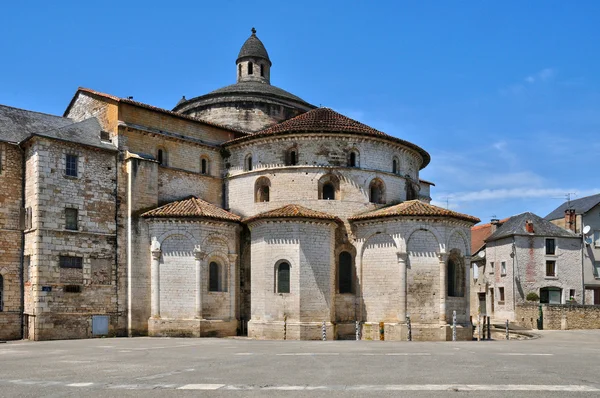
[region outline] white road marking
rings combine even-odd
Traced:
[[[72,387],[87,387],[92,385],[95,383],[90,382],[86,382],[88,383],[74,383],[68,384],[65,386]]]
[[[281,354],[275,354],[278,356],[325,356],[337,356],[341,354],[339,353],[283,353]]]
[[[225,386],[224,384],[189,384],[176,388],[179,390],[216,390]]]
[[[136,378],[136,380],[151,380],[165,377],[180,374],[186,372],[191,372],[195,370],[193,369],[186,369],[182,370],[178,370],[164,373],[147,376],[141,377]]]
[[[254,353],[236,353],[235,355],[241,356],[245,356],[254,355]]]
[[[389,356],[431,356],[431,354],[429,353],[387,353],[384,355]]]
[[[555,354],[545,353],[498,353],[498,355],[515,356],[552,356]]]

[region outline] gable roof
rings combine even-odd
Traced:
[[[373,219],[391,217],[445,217],[458,219],[469,222],[474,224],[480,222],[478,218],[439,207],[416,200],[411,200],[397,204],[349,217],[348,219],[352,221],[356,221]]]
[[[260,219],[269,219],[292,218],[303,218],[314,219],[329,220],[337,222],[341,222],[341,220],[336,216],[323,212],[317,211],[295,204],[290,204],[285,206],[249,217],[242,221],[247,222],[251,222]]]
[[[237,222],[242,218],[223,209],[216,206],[196,197],[193,196],[185,199],[169,203],[144,213],[141,216],[145,218],[208,218],[212,219]]]
[[[344,133],[364,135],[368,136],[381,138],[395,142],[414,150],[420,154],[423,159],[422,169],[430,162],[430,155],[424,150],[416,145],[404,140],[389,135],[339,113],[329,108],[322,107],[314,109],[270,127],[250,135],[234,139],[224,144],[228,145],[248,141],[252,139],[284,134],[313,132],[316,133]]]
[[[533,236],[556,237],[577,237],[579,236],[570,231],[559,227],[531,212],[526,212],[521,214],[511,217],[489,237],[484,241],[488,242],[511,236]],[[531,221],[533,224],[534,233],[530,233],[526,231],[525,226],[527,221]]]
[[[247,135],[248,133],[218,124],[202,120],[201,119],[175,112],[126,98],[122,98],[112,95],[100,92],[87,88],[79,87],[69,104],[63,115],[67,115],[70,109],[74,104],[78,94],[82,92],[94,95],[120,103],[123,103],[165,114],[178,118],[226,130],[242,136]]]
[[[73,120],[63,117],[52,115],[1,105],[0,106],[0,141],[15,143],[19,143],[33,134],[53,130],[74,123]]]
[[[574,209],[576,214],[584,214],[600,203],[600,193],[597,194],[565,202],[550,213],[543,219],[548,220],[554,220],[564,218],[566,209]]]
[[[493,227],[492,223],[487,223],[485,224],[480,224],[476,225],[471,228],[471,253],[474,254],[481,250],[481,248],[485,245],[485,241],[492,233]],[[500,227],[500,226],[510,219],[505,217],[505,219],[499,220],[496,228]]]

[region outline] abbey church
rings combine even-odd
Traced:
[[[433,184],[418,177],[431,160],[429,154],[419,146],[377,130],[325,107],[318,107],[270,83],[274,64],[254,28],[239,52],[231,74],[236,83],[193,98],[183,98],[170,110],[80,87],[61,117],[0,105],[0,327],[0,340],[24,338],[34,340],[85,338],[100,336],[247,336],[258,339],[321,339],[324,324],[327,339],[354,338],[357,321],[362,339],[378,339],[380,322],[384,323],[385,340],[407,340],[409,319],[414,340],[450,340],[453,311],[457,314],[458,339],[471,340],[469,296],[470,229],[479,219],[431,205],[430,189]]]

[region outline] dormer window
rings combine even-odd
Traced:
[[[249,62],[248,65],[248,75],[252,75],[253,73],[253,66],[252,62]]]

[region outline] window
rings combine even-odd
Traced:
[[[546,261],[546,277],[556,277],[556,261]]]
[[[214,292],[222,292],[227,291],[226,286],[226,276],[223,271],[223,267],[218,263],[212,260],[209,265],[209,291]]]
[[[495,268],[494,262],[490,262],[490,269],[489,273],[492,274],[494,274]]]
[[[106,142],[111,142],[110,133],[102,130],[100,133],[100,140]]]
[[[350,154],[348,166],[351,167],[356,167],[357,163],[357,156],[355,152],[351,152]]]
[[[596,230],[595,232],[594,230],[594,245],[596,248],[600,247],[600,230]]]
[[[277,280],[276,293],[290,293],[290,265],[286,262],[281,262],[277,267]]]
[[[68,176],[77,177],[78,175],[78,156],[76,155],[67,154],[66,157],[66,167],[65,174]]]
[[[546,287],[540,289],[540,303],[545,304],[561,304],[562,289],[555,287]]]
[[[24,222],[24,229],[26,229],[27,230],[32,228],[32,209],[31,207],[27,207],[26,209],[25,207]]]
[[[245,170],[248,171],[252,171],[253,167],[253,162],[252,155],[248,155],[246,156],[245,165]]]
[[[381,204],[385,204],[385,186],[382,180],[377,178],[371,181],[369,189],[370,197],[369,199],[371,203]]]
[[[296,165],[297,163],[297,156],[296,151],[291,151],[290,154],[290,165]]]
[[[447,295],[450,297],[464,297],[464,268],[459,258],[454,255],[449,257],[447,264]]]
[[[63,289],[64,292],[67,293],[79,293],[82,291],[81,286],[82,285],[65,285]]]
[[[479,278],[479,265],[478,267],[477,263],[473,263],[472,268],[473,268],[472,272],[473,276],[473,279],[476,280]]]
[[[415,184],[413,182],[408,176],[405,180],[406,198],[406,200],[414,200],[418,198],[418,192],[420,188]]]
[[[264,65],[262,64],[260,64],[260,76],[263,77],[264,77]]]
[[[575,296],[576,294],[575,289],[570,289],[569,292],[569,300],[573,301],[575,300]]]
[[[23,271],[24,275],[23,278],[24,282],[30,282],[31,280],[31,257],[28,255],[23,257]]]
[[[242,75],[242,66],[240,63],[238,66],[238,76],[241,77]]]
[[[353,274],[352,257],[350,253],[346,251],[344,251],[339,254],[338,273],[338,289],[339,293],[353,293]]]
[[[337,176],[331,174],[327,174],[320,178],[318,182],[318,199],[325,200],[340,200],[339,188],[340,184]]]
[[[2,312],[4,307],[3,306],[3,302],[4,294],[3,296],[4,288],[3,276],[0,273],[0,312]]]
[[[323,185],[323,199],[326,200],[335,200],[335,188],[331,182],[328,182]]]
[[[596,278],[600,278],[600,261],[595,261],[593,264],[593,269],[594,277]]]
[[[501,275],[504,276],[506,275],[506,263],[507,262],[503,261],[501,263]]]
[[[499,294],[499,302],[504,302],[505,300],[505,294],[504,287],[500,287],[498,288]]]
[[[157,160],[160,165],[164,165],[166,160],[165,157],[164,151],[161,149],[159,149],[157,153]]]
[[[77,209],[69,208],[65,208],[65,229],[70,230],[78,230],[78,211]]]
[[[255,185],[255,203],[266,202],[270,202],[270,189],[271,183],[268,178],[263,176],[257,179]]]
[[[291,147],[293,148],[288,149],[285,154],[285,164],[288,165],[297,165],[298,163],[298,155],[297,148],[295,147]]]
[[[393,174],[397,174],[398,172],[398,161],[395,157],[393,160],[392,168],[392,172]]]
[[[248,75],[252,75],[253,73],[253,66],[252,62],[249,62],[248,65]]]
[[[201,161],[201,174],[209,174],[209,163],[207,159],[206,158],[202,158]]]
[[[60,268],[69,268],[82,269],[83,267],[82,257],[68,256],[60,256],[59,260],[59,264]]]
[[[546,245],[546,255],[555,255],[556,253],[555,239],[551,238],[547,238],[545,241]]]

